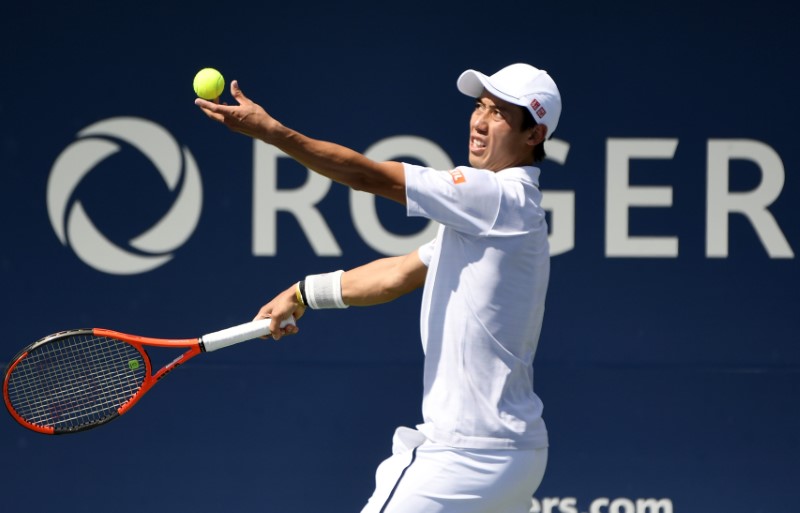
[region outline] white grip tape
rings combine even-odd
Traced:
[[[269,326],[272,319],[260,319],[204,335],[200,338],[207,353],[216,350],[249,340],[269,335]],[[281,322],[280,328],[282,328],[288,325],[295,325],[295,320],[293,316]]]

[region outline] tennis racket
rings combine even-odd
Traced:
[[[160,339],[127,334],[100,328],[63,331],[40,339],[19,352],[7,367],[3,383],[3,397],[8,410],[16,421],[26,428],[45,434],[63,434],[79,432],[105,424],[127,412],[159,381],[176,368],[201,353],[213,351],[252,339],[268,335],[270,319],[262,319],[190,339]],[[154,373],[150,358],[145,350],[146,346],[189,349]],[[294,318],[282,322],[281,327],[294,323]]]

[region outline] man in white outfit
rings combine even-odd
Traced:
[[[261,307],[256,318],[272,317],[271,331],[274,338],[298,332],[296,325],[281,329],[278,322],[292,315],[299,319],[307,308],[343,308],[384,303],[423,286],[420,327],[425,358],[422,423],[414,429],[402,427],[395,432],[392,455],[377,470],[375,491],[361,513],[527,513],[546,466],[548,441],[540,400],[533,390],[533,361],[541,329],[549,272],[549,247],[536,163],[544,158],[544,141],[552,135],[561,114],[561,98],[555,83],[546,72],[526,64],[512,64],[489,76],[470,69],[458,77],[457,88],[475,100],[469,135],[469,167],[440,170],[396,162],[375,162],[348,148],[309,138],[284,126],[243,95],[235,80],[230,89],[239,106],[220,105],[199,99],[195,101],[208,116],[235,130],[273,145],[312,170],[346,186],[376,194],[406,205],[408,215],[425,217],[441,224],[436,238],[407,255],[380,259],[350,270],[307,276]]]

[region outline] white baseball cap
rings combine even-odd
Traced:
[[[525,107],[531,112],[536,122],[547,126],[546,138],[550,138],[557,126],[562,109],[561,96],[555,83],[547,72],[527,64],[517,63],[508,66],[489,76],[471,69],[462,73],[457,81],[458,90],[468,96],[477,98],[481,95],[484,89],[499,98],[513,104]]]

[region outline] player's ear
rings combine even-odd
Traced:
[[[547,130],[547,126],[543,124],[538,124],[530,129],[530,133],[527,142],[528,146],[536,146],[544,141],[546,136]]]

